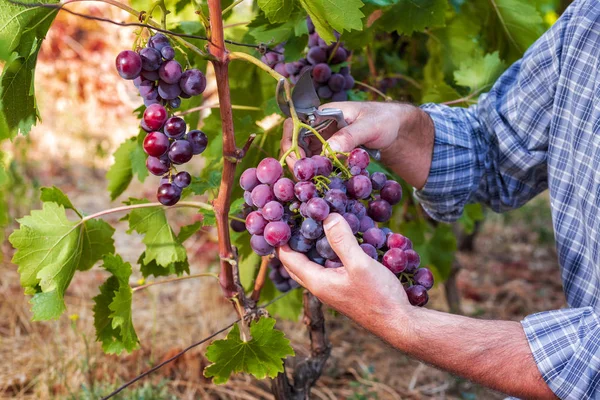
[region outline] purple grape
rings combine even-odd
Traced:
[[[346,209],[347,202],[348,200],[346,194],[342,191],[338,189],[329,189],[325,194],[324,199],[330,206],[333,211],[339,213],[343,213]]]
[[[397,248],[392,248],[387,251],[384,255],[382,261],[383,265],[387,267],[389,270],[395,274],[399,274],[405,270],[407,266],[407,258],[404,252]]]
[[[361,174],[362,170],[358,167],[356,166],[354,166],[350,168],[350,173],[352,176],[356,176]]]
[[[170,100],[177,98],[181,94],[181,90],[178,84],[169,84],[161,80],[158,87],[158,93],[163,99]]]
[[[353,234],[357,234],[359,230],[360,226],[360,222],[358,218],[354,214],[350,213],[344,213],[343,216],[349,225],[353,233]]]
[[[143,144],[143,148],[146,153],[151,156],[155,157],[159,157],[166,153],[169,148],[169,139],[161,132],[156,131],[148,134],[145,138]]]
[[[422,286],[427,290],[431,289],[433,286],[434,282],[434,278],[432,273],[429,269],[425,268],[420,268],[415,273],[413,278],[415,283]]]
[[[256,174],[258,179],[261,183],[268,184],[273,184],[281,177],[283,173],[283,169],[279,161],[273,158],[264,158],[258,165],[256,169]]]
[[[288,178],[279,178],[273,185],[273,191],[276,198],[281,201],[284,202],[292,201],[295,197],[294,190],[294,182]]]
[[[319,37],[317,33],[316,32],[314,33],[309,34],[308,43],[308,47],[314,47],[318,46],[318,41]]]
[[[272,222],[269,222],[264,229],[264,235],[265,239],[271,246],[278,247],[285,245],[289,240],[291,236],[291,231],[289,226],[285,222],[281,221],[276,221]]]
[[[199,95],[203,93],[206,87],[206,77],[200,70],[196,69],[189,69],[182,73],[179,83],[180,87],[183,92],[190,96],[194,96]]]
[[[250,241],[250,245],[254,252],[260,256],[267,256],[273,252],[273,247],[267,243],[263,236],[255,234],[251,236]]]
[[[159,78],[158,71],[148,71],[142,70],[140,76],[147,80],[154,82],[158,80],[159,80]]]
[[[251,235],[262,235],[266,226],[268,222],[261,214],[261,213],[257,211],[252,211],[246,218],[246,223],[245,221],[246,228]]]
[[[333,93],[329,87],[327,86],[322,86],[317,89],[317,93],[320,99],[329,99],[332,97]]]
[[[159,186],[157,193],[157,198],[160,203],[166,206],[171,206],[175,204],[179,201],[181,193],[181,189],[175,185],[168,183],[164,183]]]
[[[192,151],[194,155],[198,155],[202,153],[206,148],[208,143],[208,139],[206,134],[199,130],[190,130],[187,135],[187,139],[190,143],[192,147]]]
[[[321,62],[314,66],[312,70],[312,75],[315,82],[319,83],[323,83],[327,82],[330,78],[332,74],[331,69],[327,63]]]
[[[407,250],[412,248],[412,244],[411,244],[409,239],[402,235],[397,233],[393,233],[387,236],[387,247],[390,248],[398,248],[402,250]]]
[[[142,60],[139,54],[130,50],[126,50],[119,53],[117,57],[115,62],[116,68],[119,74],[123,79],[132,80],[138,77],[142,69]]]
[[[243,195],[243,197],[245,201],[246,204],[250,206],[253,206],[253,202],[251,196],[251,192],[247,191],[245,191]]]
[[[286,281],[286,278],[282,277],[278,266],[273,266],[269,265],[271,269],[269,272],[269,277],[273,283],[278,284]]]
[[[353,88],[355,84],[355,79],[350,75],[345,75],[344,78],[345,78],[345,82],[343,90],[345,91]]]
[[[288,76],[293,75],[297,75],[303,66],[300,62],[293,62],[289,63],[285,63],[285,69],[288,75]]]
[[[378,254],[376,248],[370,244],[367,243],[364,243],[360,244],[360,246],[365,253],[369,256],[375,260],[379,259],[378,258]]]
[[[342,74],[336,73],[331,76],[328,82],[328,85],[332,92],[339,92],[344,89],[345,82],[345,78]]]
[[[330,189],[338,189],[345,193],[347,193],[347,188],[344,182],[341,178],[337,177],[333,177],[328,185]]]
[[[313,240],[308,239],[299,233],[294,233],[291,237],[288,243],[291,249],[297,252],[306,253],[312,248],[314,244]]]
[[[339,64],[345,61],[348,57],[348,53],[344,47],[338,46],[336,50],[335,48],[335,52],[331,58],[331,64]]]
[[[331,100],[333,102],[344,102],[348,100],[348,95],[346,91],[338,91],[340,92],[336,92],[332,95]]]
[[[170,165],[169,161],[164,159],[150,156],[146,160],[146,166],[149,172],[157,176],[161,176],[165,174],[165,173],[169,171]]]
[[[181,78],[183,72],[180,63],[174,60],[172,60],[164,63],[160,66],[159,71],[159,76],[161,80],[168,84],[177,84]]]
[[[315,31],[315,27],[313,22],[312,21],[310,17],[308,17],[307,16],[306,21],[308,32],[309,34],[313,34]]]
[[[363,237],[364,242],[373,245],[376,249],[382,248],[386,241],[385,233],[380,229],[376,227],[373,227],[364,232]]]
[[[390,204],[385,200],[376,200],[369,203],[368,210],[368,214],[374,221],[379,222],[387,222],[391,218],[392,214],[392,208]]]
[[[190,184],[192,179],[190,174],[189,173],[185,171],[180,171],[173,179],[173,183],[182,189],[188,187]]]
[[[428,300],[428,295],[427,291],[423,286],[419,285],[414,285],[405,289],[409,302],[414,306],[423,306],[427,304]]]
[[[383,187],[380,192],[381,198],[385,200],[392,205],[399,203],[402,198],[402,190],[401,185],[397,182],[392,180],[388,180]]]
[[[157,131],[161,129],[167,119],[167,111],[162,105],[158,104],[151,105],[144,111],[143,120],[145,127],[153,131]]]
[[[143,101],[144,105],[147,107],[148,107],[154,104],[160,104],[159,100],[157,99],[148,99],[144,98]]]
[[[387,178],[384,173],[380,172],[375,172],[371,175],[371,179],[373,190],[381,190],[384,186],[387,181]]]
[[[158,95],[158,91],[156,89],[154,82],[146,80],[143,80],[140,84],[138,88],[139,93],[142,98],[152,100],[152,99],[156,99]]]
[[[347,212],[354,214],[359,220],[366,215],[366,209],[363,203],[357,200],[349,200],[346,207]]]
[[[343,263],[339,259],[330,260],[326,260],[325,264],[324,265],[325,268],[338,268],[343,267]]]
[[[270,186],[265,184],[260,184],[255,187],[251,192],[251,196],[253,204],[258,208],[262,208],[266,204],[271,201],[275,200],[274,195]]]
[[[154,71],[158,70],[162,62],[161,53],[157,50],[153,48],[143,48],[139,53],[142,63],[142,69],[146,71]]]
[[[269,221],[275,221],[280,220],[283,216],[284,212],[284,208],[279,202],[275,201],[270,201],[264,205],[261,211],[264,218]]]
[[[349,167],[357,166],[362,170],[367,168],[369,164],[370,160],[369,154],[365,150],[361,148],[354,148],[350,153],[347,160],[347,163]]]
[[[327,237],[322,237],[321,239],[317,240],[316,245],[317,252],[324,258],[327,259],[334,259],[338,257],[334,250],[332,248],[328,241]]]
[[[181,99],[182,98],[178,97],[177,98],[169,100],[169,106],[173,109],[178,109],[181,105]]]
[[[316,155],[311,157],[316,167],[316,175],[328,177],[333,171],[333,166],[332,161],[328,158],[320,155]]]
[[[376,227],[375,223],[370,217],[366,216],[363,217],[359,219],[360,223],[359,232],[365,233],[363,232],[365,232],[369,229]]]
[[[240,187],[246,191],[251,191],[260,183],[256,175],[256,168],[248,168],[241,174],[239,182]]]
[[[326,261],[326,259],[320,256],[321,255],[317,252],[316,247],[312,247],[307,254],[307,257],[312,261],[320,265],[324,265]]]
[[[180,140],[176,140],[172,143],[168,153],[169,158],[173,163],[178,165],[186,163],[192,158],[193,154],[192,147],[189,141],[181,139]]]
[[[275,65],[273,69],[278,73],[286,78],[290,77],[289,76],[289,72],[288,74],[286,67],[284,63],[279,63]]]
[[[289,210],[293,212],[299,211],[299,209],[302,203],[298,201],[293,201],[289,206]]]
[[[411,249],[408,249],[404,251],[407,258],[407,272],[411,273],[415,271],[419,266],[421,261],[419,255],[415,250]]]
[[[353,197],[357,199],[365,199],[370,196],[372,191],[372,187],[371,182],[369,178],[362,175],[354,176],[348,180],[347,185],[348,194]]]
[[[310,218],[306,218],[302,223],[300,230],[301,233],[305,238],[315,240],[323,235],[323,231],[322,224]]]
[[[231,229],[235,232],[241,233],[246,231],[245,224],[244,222],[233,219],[231,220],[230,221],[230,225]],[[241,214],[239,214],[236,216],[241,218]]]
[[[300,213],[303,217],[308,218],[307,211],[307,204],[304,202],[303,201],[300,205],[299,210]]]
[[[133,79],[133,83],[136,88],[140,88],[139,87],[144,80],[141,75]]]
[[[291,286],[289,282],[290,281],[282,281],[284,282],[275,283],[275,286],[277,290],[283,293],[288,292],[290,289],[291,291]]]
[[[316,196],[317,192],[315,185],[311,182],[297,182],[294,188],[294,192],[299,201],[305,202]]]
[[[164,34],[160,33],[157,33],[151,37],[148,44],[149,46],[161,51],[163,47],[170,45],[170,43],[168,39]]]
[[[307,202],[306,211],[308,217],[316,221],[321,221],[325,220],[328,216],[330,211],[329,206],[326,201],[321,198],[316,197],[311,199]]]
[[[179,139],[185,134],[186,128],[186,124],[182,117],[171,117],[165,122],[164,129],[164,133],[169,137],[175,139]]]
[[[272,68],[279,60],[279,58],[277,54],[273,52],[269,52],[267,53],[261,57],[261,61],[266,64],[270,67]]]
[[[300,181],[308,181],[312,179],[315,175],[317,169],[315,164],[312,159],[308,158],[303,158],[299,160],[294,164],[294,176]]]
[[[165,60],[173,60],[175,56],[175,50],[170,46],[165,46],[161,49],[160,53]]]
[[[309,50],[306,57],[310,64],[315,65],[321,63],[325,63],[327,60],[327,54],[325,50],[319,47],[314,47],[310,49]]]

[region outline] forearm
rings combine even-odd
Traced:
[[[399,122],[397,138],[391,145],[382,150],[382,162],[402,178],[409,184],[418,189],[423,187],[428,177],[432,159],[435,131],[433,122],[427,113],[416,107],[405,104],[394,104],[392,112],[394,117]]]
[[[507,394],[521,398],[534,399],[552,399],[556,398],[542,378],[535,363],[521,325],[517,322],[480,320],[424,309],[412,308],[408,310],[404,308],[393,317],[384,318],[373,333],[381,337],[395,347],[417,359]]]

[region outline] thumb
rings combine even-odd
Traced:
[[[362,265],[366,265],[372,260],[362,249],[359,245],[350,227],[344,218],[340,215],[332,212],[324,222],[324,228],[326,236],[330,245],[336,254],[340,259],[346,268],[351,269]]]
[[[359,119],[344,127],[333,134],[327,141],[332,150],[338,152],[349,152],[360,145],[367,144],[372,140],[374,126],[363,119]]]

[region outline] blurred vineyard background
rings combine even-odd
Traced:
[[[3,194],[8,214],[4,239],[17,226],[15,220],[39,205],[39,187],[58,185],[86,214],[111,207],[105,175],[117,145],[138,132],[137,121],[131,111],[143,104],[130,84],[120,79],[114,70],[114,57],[120,50],[131,46],[131,30],[59,13],[42,47],[36,72],[36,89],[42,121],[28,136],[2,142],[5,190]],[[141,341],[141,349],[125,356],[106,356],[95,341],[91,300],[106,275],[102,270],[76,275],[66,297],[68,314],[53,322],[31,322],[28,300],[23,294],[16,268],[10,261],[13,249],[3,240],[0,270],[0,353],[5,361],[0,364],[0,398],[41,399],[94,399],[234,320],[236,316],[215,282],[198,279],[151,288],[134,297],[134,324]],[[501,215],[487,213],[471,244],[467,239],[456,255],[456,281],[462,314],[476,317],[518,320],[531,313],[565,306],[554,243],[548,198],[543,194],[522,209]],[[334,352],[313,392],[314,399],[499,399],[504,397],[410,359],[374,338],[341,315],[330,312],[327,325]],[[227,385],[215,386],[201,374],[207,362],[200,347],[122,393],[120,399],[272,399],[268,382],[237,375]],[[216,268],[216,229],[207,227],[187,242],[192,273]],[[125,234],[127,227],[115,215],[108,220],[118,227],[114,237],[118,253],[134,264],[143,247],[138,236]],[[308,339],[300,321],[282,321],[278,323],[290,339],[298,355],[308,354]],[[127,14],[105,4],[72,4],[71,9],[120,21],[129,19]],[[405,89],[408,81],[389,76],[378,88],[398,100],[406,99],[395,95]],[[153,197],[156,183],[151,178],[144,183],[134,182],[128,190],[140,197]],[[444,285],[435,286],[429,307],[448,311]],[[565,4],[553,3],[543,17],[550,26]],[[188,223],[186,215],[175,210],[170,214],[174,227]],[[211,93],[203,101],[211,102]]]

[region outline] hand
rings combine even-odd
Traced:
[[[413,186],[419,188],[423,187],[426,181],[431,163],[434,130],[433,123],[427,114],[418,108],[408,104],[394,103],[362,102],[338,102],[323,105],[319,108],[336,108],[341,109],[348,125],[338,131],[335,123],[321,134],[327,140],[333,151],[348,152],[361,145],[381,151],[382,157],[381,161]],[[284,132],[281,144],[282,153],[292,146],[293,120],[287,119],[284,125]],[[319,154],[322,150],[321,143],[315,138],[311,138],[309,142],[309,149],[313,154]],[[286,160],[288,166],[292,169],[297,157],[292,153]],[[302,157],[306,156],[304,150],[300,150]]]
[[[278,257],[293,278],[322,301],[375,333],[378,329],[378,323],[398,318],[399,310],[411,308],[402,285],[395,275],[385,267],[367,255],[358,244],[347,222],[338,214],[332,213],[324,222],[324,229],[330,245],[343,263],[344,267],[329,269],[310,261],[303,253],[294,252],[287,245],[278,249]]]

